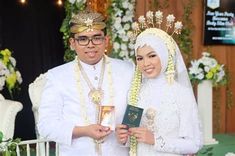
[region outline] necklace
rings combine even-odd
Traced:
[[[91,123],[88,117],[87,112],[86,100],[85,99],[83,87],[82,88],[81,76],[81,74],[86,82],[87,82],[83,75],[82,74],[82,69],[85,74],[83,68],[79,68],[82,66],[76,56],[75,62],[76,60],[76,64],[80,63],[80,67],[76,65],[75,68],[75,76],[77,84],[77,88],[78,90],[81,108],[81,111],[80,111],[85,123],[85,125],[89,125]],[[112,75],[110,61],[109,61],[107,56],[104,55],[104,57],[101,72],[101,77],[99,81],[99,87],[96,89],[100,89],[102,92],[102,96],[104,95],[102,90],[101,89],[103,78],[104,74],[105,64],[107,65],[107,71],[108,85],[109,101],[107,101],[111,104],[113,104],[113,88]],[[104,139],[100,139],[102,140],[94,140],[96,150],[99,156],[100,154],[101,156],[101,143],[105,142],[104,141]],[[101,101],[101,97],[100,99],[99,97],[100,101],[97,101],[96,107],[97,113],[98,115],[96,116],[97,122],[98,123],[99,123],[98,119],[100,105],[99,105]],[[93,86],[90,81],[90,86],[89,85],[89,83],[87,83],[89,87],[91,90],[91,88],[94,89],[94,87],[90,87]],[[88,93],[88,97],[90,98],[90,93],[92,90]],[[93,100],[92,101],[94,104]],[[102,78],[102,82],[101,80]]]
[[[79,60],[77,61],[78,65],[79,68],[83,77],[90,89],[90,93],[89,91],[88,96],[94,104],[99,105],[100,105],[104,95],[103,90],[101,88],[103,81],[104,74],[105,68],[105,57],[103,57],[102,67],[101,69],[100,78],[99,80],[97,89],[93,86],[87,75],[84,70]]]

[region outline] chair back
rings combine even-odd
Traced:
[[[15,119],[18,112],[22,110],[23,106],[20,102],[6,99],[1,95],[0,96],[0,131],[2,131],[6,139],[13,138],[15,126]]]
[[[37,126],[36,126],[38,122],[38,111],[40,103],[41,97],[42,92],[46,82],[46,73],[42,74],[41,74],[30,84],[29,85],[28,91],[29,95],[32,105],[32,110],[34,115],[35,121],[35,127],[37,138],[39,138],[39,134],[37,128]]]

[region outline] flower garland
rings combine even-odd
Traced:
[[[22,82],[22,78],[20,73],[16,68],[16,60],[12,57],[11,52],[9,49],[3,49],[5,50],[0,50],[0,91],[4,89],[4,86],[6,86],[10,94],[11,98],[13,98],[13,92],[15,89],[19,89],[19,86]]]
[[[142,77],[142,75],[138,68],[136,68],[134,75],[134,77],[131,85],[129,97],[128,102],[131,105],[136,106],[138,101],[138,97],[140,89]],[[130,139],[130,150],[129,152],[130,156],[136,156],[137,150],[137,141],[135,136],[131,136]]]
[[[120,1],[112,1],[108,9],[107,13],[108,17],[107,24],[107,32],[111,37],[111,43],[113,47],[111,52],[110,53],[111,56],[117,58],[129,60],[134,57],[134,46],[130,41],[127,34],[131,30],[131,26],[133,21],[134,14],[135,0],[124,0]],[[61,27],[60,30],[63,34],[64,45],[66,50],[65,51],[64,60],[67,62],[73,60],[75,57],[75,53],[70,48],[69,43],[68,41],[70,36],[69,27],[69,22],[73,13],[77,13],[77,12],[85,9],[86,5],[86,0],[66,0],[65,3],[65,7],[66,17],[63,22]]]

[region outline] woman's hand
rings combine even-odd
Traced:
[[[142,127],[136,127],[134,128],[129,128],[129,131],[131,135],[135,136],[138,142],[142,142],[150,145],[154,145],[155,143],[154,134],[146,128]]]
[[[128,126],[122,124],[118,124],[120,125],[117,125],[115,130],[116,132],[116,137],[117,139],[120,144],[125,144],[127,142],[128,138]]]
[[[111,133],[112,132],[109,127],[107,127],[97,124],[90,124],[92,125],[84,126],[76,126],[73,130],[73,138],[79,138],[77,137],[87,136],[92,138],[96,140],[99,140],[105,137]]]

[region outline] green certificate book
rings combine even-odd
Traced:
[[[122,123],[123,124],[128,126],[129,127],[139,127],[143,111],[143,109],[142,108],[130,105],[127,105],[127,106],[124,116]]]

